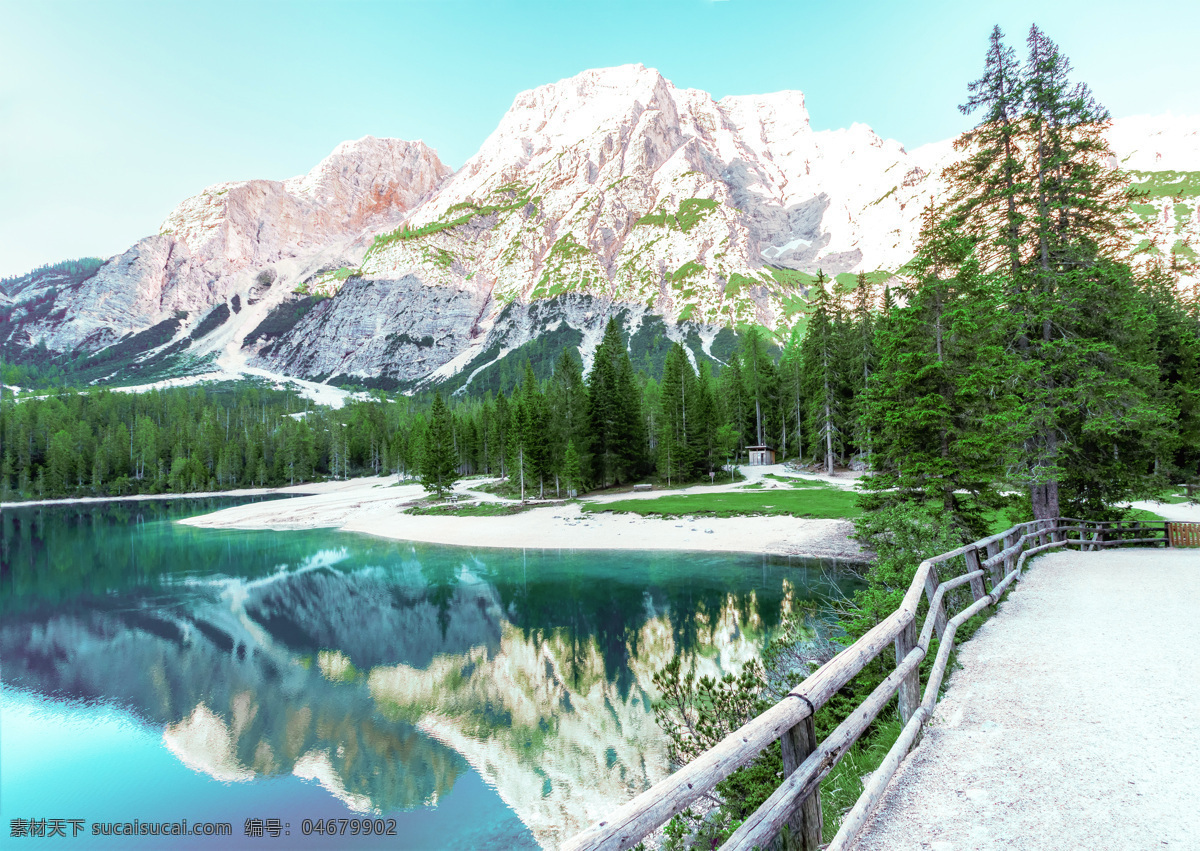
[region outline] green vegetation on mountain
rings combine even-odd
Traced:
[[[282,338],[289,332],[321,301],[322,297],[314,295],[308,295],[297,299],[286,300],[271,310],[263,320],[245,336],[244,345],[249,347],[261,340],[266,340],[269,344]]]
[[[1139,196],[1149,199],[1174,198],[1183,197],[1191,198],[1200,197],[1200,171],[1184,171],[1165,170],[1161,171],[1127,171],[1133,187]]]
[[[721,205],[715,199],[687,198],[680,201],[677,210],[671,211],[668,207],[661,205],[651,212],[636,220],[635,225],[662,227],[673,229],[686,233],[702,220],[711,212]]]
[[[197,340],[205,336],[226,322],[231,314],[229,305],[223,302],[212,309],[189,334],[190,339]]]
[[[544,261],[542,276],[531,295],[533,299],[549,298],[578,289],[585,290],[592,285],[601,283],[604,279],[604,273],[590,249],[578,243],[572,233],[567,232],[553,244]]]
[[[41,281],[50,281],[54,286],[61,287],[77,284],[93,276],[106,262],[100,258],[86,257],[67,260],[41,266],[23,275],[0,278],[0,292],[13,294]]]
[[[532,189],[516,183],[509,183],[498,188],[491,196],[488,203],[480,203],[470,200],[456,203],[447,209],[438,220],[417,226],[405,222],[393,231],[376,236],[367,251],[364,260],[376,254],[396,242],[415,240],[468,224],[473,220],[520,209],[532,204],[536,208],[542,199],[531,195]]]

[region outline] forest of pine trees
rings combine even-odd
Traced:
[[[312,405],[291,392],[237,384],[169,389],[136,394],[108,391],[64,391],[45,397],[0,402],[0,493],[6,499],[198,491],[293,484],[318,478],[381,474],[420,479],[439,495],[458,477],[480,474],[503,477],[525,497],[553,497],[655,477],[675,483],[705,480],[757,439],[766,422],[777,428],[789,415],[779,410],[780,378],[767,339],[756,328],[745,334],[743,350],[718,379],[704,363],[697,372],[682,345],[671,349],[661,379],[634,371],[619,324],[611,320],[586,377],[576,350],[563,350],[549,379],[539,382],[528,363],[514,393],[443,399],[440,395],[354,400],[337,410]]]
[[[0,402],[0,499],[214,490],[373,474],[419,477],[439,495],[457,477],[478,474],[504,477],[523,496],[549,497],[652,478],[671,485],[708,479],[751,445],[770,444],[779,454],[829,471],[851,465],[872,470],[863,507],[889,524],[897,508],[926,512],[966,541],[983,533],[989,513],[1021,492],[1026,515],[1101,516],[1117,502],[1155,493],[1170,479],[1195,479],[1200,472],[1200,301],[1180,293],[1178,260],[1134,264],[1129,183],[1113,168],[1101,131],[1108,116],[1085,85],[1070,81],[1070,64],[1035,26],[1023,64],[994,29],[981,78],[971,84],[963,112],[980,116],[980,124],[957,142],[964,156],[948,173],[949,197],[926,208],[915,258],[881,288],[863,275],[846,291],[820,273],[808,294],[809,306],[792,328],[742,327],[738,351],[715,371],[675,344],[658,376],[635,370],[619,323],[610,319],[587,374],[575,349],[564,350],[545,381],[527,364],[511,395],[375,397],[337,410],[314,407],[284,391],[231,384],[130,394],[102,391]]]

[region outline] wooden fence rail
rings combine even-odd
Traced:
[[[1019,576],[1029,556],[1068,545],[1088,550],[1132,544],[1174,546],[1200,545],[1200,524],[1094,522],[1070,518],[1029,522],[921,562],[899,608],[794,688],[785,698],[685,766],[565,843],[565,851],[625,851],[711,790],[734,771],[751,761],[775,740],[781,740],[785,777],[779,788],[737,830],[721,848],[725,851],[771,846],[786,824],[791,848],[816,851],[821,839],[822,820],[818,785],[896,694],[904,729],[850,812],[846,815],[828,851],[841,851],[854,839],[933,712],[959,625],[996,603]],[[815,741],[812,715],[890,646],[895,650],[896,667],[822,743]],[[947,611],[949,593],[969,585],[971,602],[951,617]],[[920,688],[920,665],[937,633],[938,651],[923,692]],[[922,595],[929,603],[919,635],[916,626]]]

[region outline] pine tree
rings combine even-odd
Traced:
[[[618,434],[617,353],[624,348],[615,320],[610,318],[601,341],[595,352],[593,365],[588,377],[588,413],[591,438],[591,452],[594,466],[593,480],[606,488],[618,475],[619,461]]]
[[[569,497],[574,498],[582,488],[583,484],[581,459],[575,448],[574,441],[569,439],[564,453],[563,468],[562,476],[568,492]]]
[[[550,437],[545,398],[541,392],[531,364],[526,360],[523,377],[518,396],[518,407],[519,415],[516,421],[516,438],[522,465],[522,494],[524,498],[524,481],[526,473],[531,481],[537,482],[540,498],[544,496],[545,480],[550,471]]]
[[[846,384],[848,389],[849,418],[858,453],[865,456],[868,466],[870,462],[872,434],[859,415],[861,403],[872,374],[877,367],[876,336],[871,286],[864,271],[857,276],[853,297],[853,306],[846,337],[848,347]]]
[[[550,431],[551,455],[550,466],[557,475],[565,475],[566,447],[573,442],[578,456],[579,447],[586,447],[589,442],[587,413],[588,409],[587,390],[583,380],[582,369],[577,353],[572,349],[564,349],[556,363],[553,375],[546,394],[548,425]],[[582,469],[587,465],[584,458],[576,457]],[[576,480],[574,486],[576,490],[582,489],[582,482]]]
[[[744,447],[753,444],[753,437],[746,434],[745,425],[749,421],[752,406],[748,404],[748,397],[742,373],[741,357],[735,351],[725,369],[721,371],[719,381],[720,400],[722,404],[720,412],[723,423],[731,426],[738,439],[732,451],[732,457],[736,459]]]
[[[841,426],[844,413],[841,409],[843,366],[841,361],[842,349],[837,320],[838,309],[827,286],[829,280],[820,269],[814,283],[815,297],[812,302],[813,310],[809,320],[801,350],[803,391],[809,416],[807,429],[814,456],[822,457],[827,474],[832,474],[834,463],[834,446],[841,438]]]
[[[999,273],[1005,306],[1015,319],[1010,346],[1020,357],[1017,388],[1027,426],[1014,476],[1028,488],[1033,514],[1040,518],[1102,511],[1107,504],[1153,490],[1155,480],[1145,464],[1146,455],[1162,454],[1146,444],[1162,434],[1165,415],[1158,392],[1146,308],[1130,268],[1115,258],[1129,239],[1128,193],[1121,174],[1107,165],[1111,157],[1102,133],[1109,117],[1085,85],[1070,82],[1070,63],[1035,25],[1028,36],[1029,57],[1020,73],[998,29],[993,31],[983,78],[973,84],[965,111],[983,108],[983,122],[961,141],[968,154],[961,167],[948,171],[954,215],[976,242],[971,256],[984,272]]]
[[[750,326],[744,330],[741,338],[740,357],[741,376],[746,393],[746,417],[745,432],[753,445],[764,445],[772,431],[771,416],[775,413],[778,388],[778,379],[775,365],[767,351],[767,342],[761,329],[756,326]]]
[[[792,327],[779,364],[781,417],[782,429],[780,449],[782,458],[786,458],[792,450],[797,457],[803,456],[804,412],[802,399],[804,395],[803,378],[803,358],[802,351],[805,324],[798,320]]]
[[[718,458],[716,433],[719,425],[719,413],[714,389],[715,385],[710,365],[706,362],[701,362],[696,381],[696,402],[692,408],[695,425],[694,438],[694,450],[696,455],[695,468],[697,475],[703,475],[716,470],[723,460]]]
[[[588,417],[592,448],[594,480],[604,487],[641,474],[644,468],[648,441],[641,414],[641,392],[635,380],[631,363],[616,319],[610,317],[600,344],[597,348],[592,370],[588,377]]]
[[[490,440],[494,447],[496,471],[502,477],[508,477],[510,472],[508,462],[509,443],[508,434],[511,417],[509,401],[503,392],[499,392],[495,401],[495,415],[493,419],[494,432]]]
[[[866,483],[871,492],[863,501],[868,513],[859,531],[895,520],[888,510],[897,506],[924,507],[940,515],[966,541],[986,533],[986,512],[1000,503],[998,486],[1004,476],[1020,411],[1008,385],[1014,364],[1007,352],[998,276],[983,275],[974,256],[975,242],[957,217],[945,217],[931,206],[924,211],[921,239],[916,258],[908,266],[914,280],[905,288],[906,306],[894,309],[879,326],[880,363],[861,402],[861,427],[877,435],[872,477]]]
[[[675,343],[667,353],[661,386],[657,423],[658,439],[657,446],[659,476],[665,476],[669,483],[685,481],[695,477],[698,452],[698,428],[697,409],[699,402],[696,377],[685,351],[679,343]],[[692,418],[689,424],[689,410]]]
[[[434,396],[429,416],[420,468],[421,472],[421,482],[427,492],[433,493],[439,498],[444,498],[459,478],[457,470],[457,458],[454,445],[450,412],[444,402],[440,393]]]
[[[1128,236],[1129,219],[1120,175],[1106,165],[1110,154],[1101,132],[1109,117],[1084,85],[1069,83],[1070,64],[1035,26],[1029,34],[1029,58],[1025,71],[1027,148],[1031,180],[1023,264],[1013,294],[1023,322],[1016,343],[1027,364],[1022,395],[1031,420],[1023,477],[1028,482],[1035,517],[1052,517],[1064,513],[1094,513],[1109,503],[1145,492],[1151,483],[1135,471],[1143,459],[1128,456],[1138,437],[1155,433],[1164,413],[1154,403],[1154,382],[1147,320],[1129,267],[1113,259],[1117,248]],[[1113,478],[1111,465],[1097,463],[1104,457],[1119,456],[1122,443],[1127,450],[1121,466],[1131,474]]]
[[[1022,228],[1026,220],[1021,204],[1021,195],[1026,189],[1027,172],[1019,150],[1025,94],[1025,82],[1014,49],[1005,45],[999,25],[991,33],[983,77],[969,84],[970,98],[958,108],[965,116],[982,110],[982,121],[956,141],[955,148],[970,152],[951,169],[951,184],[957,191],[952,201],[970,231],[983,238],[978,244],[979,258],[984,269],[1005,263],[1012,279],[1019,275]]]
[[[1159,264],[1150,269],[1143,283],[1143,293],[1154,321],[1155,343],[1159,373],[1158,391],[1162,408],[1173,413],[1160,442],[1160,454],[1155,460],[1155,467],[1162,477],[1180,477],[1187,481],[1200,478],[1200,319],[1189,314],[1187,305],[1179,295],[1179,284],[1176,269]]]
[[[636,376],[627,350],[622,346],[618,356],[616,389],[618,394],[617,425],[618,456],[621,462],[620,475],[629,480],[646,474],[649,470],[648,459],[649,437],[647,420],[643,417],[642,406],[643,391]]]

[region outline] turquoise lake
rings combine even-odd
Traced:
[[[76,848],[533,848],[553,846],[669,773],[664,738],[652,718],[653,674],[679,652],[703,674],[735,669],[756,656],[791,605],[856,586],[855,576],[818,560],[702,553],[477,549],[413,544],[333,531],[254,532],[195,529],[172,521],[235,504],[229,499],[184,499],[5,509],[0,513],[0,824],[7,841],[15,821],[62,820],[65,835],[27,844]],[[231,836],[96,836],[100,823],[183,821],[230,823]],[[367,820],[395,835],[331,835],[310,831],[326,819]],[[278,826],[279,836],[247,836],[259,825]]]

